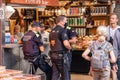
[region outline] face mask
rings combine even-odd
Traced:
[[[69,23],[65,23],[64,26],[64,28],[67,28],[68,24]]]

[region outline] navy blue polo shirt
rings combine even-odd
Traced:
[[[57,50],[62,50],[66,51],[67,50],[64,45],[63,42],[63,41],[68,40],[69,40],[68,37],[68,36],[65,29],[63,28],[59,25],[58,25],[51,31],[55,31],[58,32],[59,35],[58,38],[60,41],[60,45],[58,42],[57,45],[51,48],[52,50],[50,51],[54,50],[52,51]]]
[[[60,36],[60,38],[63,40],[61,41],[68,40],[68,36],[66,30],[60,26],[58,25],[53,29],[57,31],[58,30],[59,30]]]
[[[39,47],[43,45],[42,41],[41,36],[38,32],[34,32],[30,30],[30,31],[25,34],[22,39],[23,47],[23,51],[25,59],[26,58],[32,57],[33,58],[41,54],[40,53]]]
[[[67,34],[69,39],[73,38],[71,37],[76,37],[77,34],[76,33],[74,29],[70,27],[66,27]]]

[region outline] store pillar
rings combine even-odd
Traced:
[[[3,28],[4,24],[3,26],[4,18],[4,13],[3,2],[4,1],[0,0],[0,64],[1,66],[3,61],[2,58],[2,42],[3,40],[2,33]]]

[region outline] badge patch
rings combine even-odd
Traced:
[[[23,41],[27,41],[30,40],[32,36],[24,36],[23,39]]]
[[[55,40],[51,40],[50,43],[53,47],[55,44]]]

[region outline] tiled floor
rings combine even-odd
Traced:
[[[85,74],[79,73],[71,73],[71,80],[93,80],[91,76],[89,76],[86,72]],[[40,78],[43,78],[40,80],[45,80],[45,75],[44,75]],[[38,72],[37,74],[39,74]],[[40,74],[41,74],[41,73],[40,72]],[[110,80],[111,80],[111,79],[110,78]]]
[[[92,77],[86,74],[71,74],[71,80],[93,80]],[[110,80],[112,80],[111,78]]]
[[[92,80],[92,77],[86,74],[71,74],[71,80]]]

